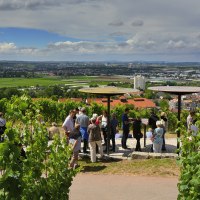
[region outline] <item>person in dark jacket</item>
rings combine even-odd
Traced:
[[[148,120],[148,125],[151,127],[153,131],[157,128],[156,123],[157,120],[158,122],[159,118],[154,112],[155,111],[151,111],[151,114]]]
[[[116,117],[116,115],[114,112],[112,115],[111,123],[110,121],[111,133],[112,147],[112,151],[115,152],[115,137],[117,130],[118,125],[118,121]]]
[[[134,120],[133,118],[133,136],[137,141],[135,151],[141,151],[140,139],[144,136],[143,135],[141,132],[141,126],[142,124],[141,119],[138,115]]]
[[[168,122],[167,117],[165,112],[162,112],[161,114],[161,118],[160,116],[163,130],[163,139],[162,150],[165,151],[166,151],[165,140],[165,134],[167,130],[167,120]]]
[[[129,110],[129,108],[126,108],[124,114],[122,116],[122,124],[123,134],[121,142],[122,144],[122,148],[124,149],[128,149],[127,145],[126,143],[128,138],[130,121],[128,116]]]

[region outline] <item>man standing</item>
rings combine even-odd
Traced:
[[[118,121],[115,112],[114,114],[113,112],[112,117],[110,124],[111,130],[110,128],[111,133],[110,137],[111,135],[112,145],[112,151],[115,152],[115,137],[117,130],[118,125]]]
[[[156,129],[157,128],[156,123],[159,119],[159,117],[155,114],[153,110],[152,109],[151,114],[148,120],[148,124],[152,129],[154,133],[155,128]]]
[[[127,149],[127,145],[126,144],[129,132],[129,122],[130,124],[128,116],[129,110],[129,108],[126,108],[124,114],[122,116],[122,124],[123,134],[121,142],[122,143],[122,147],[123,149]]]
[[[80,111],[78,107],[74,109],[75,114],[73,118],[74,121],[74,125],[75,124],[77,116],[79,115],[79,111]]]
[[[72,109],[71,111],[70,109],[69,114],[66,118],[62,126],[63,130],[64,129],[67,139],[67,143],[69,143],[69,135],[74,129],[74,122],[73,118],[75,114],[75,113]]]
[[[81,108],[81,114],[77,116],[76,121],[77,124],[80,124],[80,130],[82,137],[83,142],[84,144],[83,149],[83,153],[89,153],[87,152],[88,144],[88,138],[89,136],[87,130],[89,123],[90,123],[89,118],[86,114],[86,110],[83,106],[83,108]]]
[[[141,128],[142,122],[140,116],[136,116],[135,120],[134,118],[133,121],[133,135],[137,142],[136,145],[135,151],[141,151],[140,139],[144,136],[143,135],[141,132]]]

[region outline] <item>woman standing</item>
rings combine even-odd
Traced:
[[[162,123],[161,121],[157,121],[156,123],[157,127],[154,131],[153,136],[153,140],[152,138],[153,142],[153,149],[155,153],[161,153],[162,146],[163,142],[163,134],[164,132],[162,127]]]
[[[107,111],[104,110],[102,115],[101,118],[101,130],[103,134],[104,144],[106,147],[105,151],[107,151],[107,130],[108,132],[107,127],[107,122],[108,124],[107,119],[108,121],[107,116]]]
[[[167,113],[163,112],[161,114],[161,118],[160,116],[162,124],[163,128],[162,126],[163,130],[163,139],[162,150],[165,151],[166,151],[165,140],[165,134],[167,130],[167,120],[168,122],[166,114]]]
[[[96,118],[92,118],[91,121],[93,123],[88,126],[88,131],[87,129],[89,136],[89,144],[90,148],[91,162],[96,162],[96,145],[98,146],[100,155],[101,155],[101,159],[103,156],[103,151],[101,137],[101,131],[99,125],[96,124]]]

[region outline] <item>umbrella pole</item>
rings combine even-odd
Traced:
[[[178,94],[178,125],[179,123],[178,128],[180,127],[181,115],[181,94]],[[180,129],[178,129],[177,134],[177,149],[179,149],[180,145]]]
[[[107,155],[109,155],[110,141],[110,95],[108,95],[107,98],[107,114],[108,112],[107,121],[107,145],[106,143],[107,147]]]

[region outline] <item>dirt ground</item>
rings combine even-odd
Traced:
[[[177,187],[178,178],[173,178],[151,177],[138,176],[114,175],[99,175],[83,174],[79,174],[75,178],[71,187],[70,194],[70,200],[161,200],[159,199],[166,200],[173,200],[177,199],[178,192]]]

